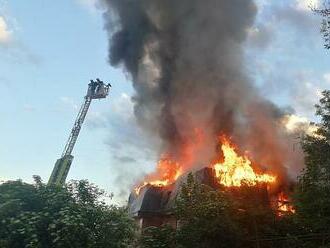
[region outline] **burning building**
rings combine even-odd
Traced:
[[[127,0],[103,0],[106,10],[104,16],[110,40],[109,61],[114,66],[122,66],[131,77],[135,91],[133,99],[136,119],[147,135],[158,137],[160,143],[159,162],[154,173],[147,176],[131,195],[130,206],[132,214],[166,215],[175,187],[175,182],[183,175],[192,171],[202,171],[206,167],[212,169],[218,182],[228,187],[239,187],[242,180],[252,185],[261,182],[272,184],[274,193],[287,186],[303,165],[302,152],[291,149],[296,142],[283,126],[283,119],[289,114],[276,106],[261,95],[248,72],[245,57],[245,43],[253,26],[257,11],[257,6],[253,0],[141,0],[137,1]],[[150,218],[150,222],[160,222],[155,218]]]
[[[242,185],[255,187],[254,197],[259,197],[263,204],[273,208],[278,211],[278,215],[280,216],[286,213],[293,213],[294,211],[286,194],[278,189],[274,192],[271,188],[276,188],[276,176],[265,173],[256,173],[251,162],[248,157],[243,157],[238,155],[230,142],[223,137],[221,139],[221,149],[224,157],[209,166],[194,172],[194,176],[197,182],[207,185],[216,190],[222,185],[228,189],[234,197],[240,197],[239,189]],[[180,194],[180,187],[186,180],[187,174],[182,175],[178,174],[179,169],[177,173],[167,174],[163,174],[162,180],[145,182],[135,188],[131,194],[129,200],[129,210],[131,214],[137,221],[139,226],[143,228],[150,226],[160,226],[164,224],[169,224],[176,229],[177,222],[173,215],[173,209],[176,197]],[[161,161],[158,166],[168,165],[171,169],[175,168],[167,161]]]
[[[129,208],[130,214],[136,219],[138,226],[142,229],[149,226],[160,226],[164,224],[168,224],[175,228],[177,227],[177,221],[173,214],[173,208],[175,203],[175,199],[178,195],[180,191],[180,187],[183,182],[185,182],[187,175],[183,175],[173,183],[165,186],[148,184],[141,186],[141,188],[132,192],[129,198]],[[193,173],[197,181],[216,189],[218,185],[215,175],[215,171],[210,168],[205,168]]]

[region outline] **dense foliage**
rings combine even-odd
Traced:
[[[36,181],[34,185],[27,184],[20,181],[10,181],[0,185],[0,248],[47,247],[114,247],[114,248],[129,247],[134,239],[135,231],[135,227],[132,220],[127,214],[125,209],[106,204],[103,200],[106,196],[104,192],[95,186],[85,181],[75,181],[70,183],[64,187],[48,187],[41,183],[40,179],[36,177]]]
[[[143,248],[172,248],[177,247],[176,238],[176,230],[172,228],[172,227],[168,225],[163,225],[165,226],[157,227],[149,227],[144,230],[140,240],[140,247]]]
[[[175,230],[168,226],[148,228],[142,235],[142,247],[149,248],[158,247],[201,248],[242,247],[246,248],[263,247],[275,247],[279,248],[292,247],[302,247],[300,242],[296,240],[297,230],[296,225],[293,221],[292,215],[277,217],[276,212],[270,206],[264,195],[263,186],[259,185],[255,187],[242,186],[239,191],[229,190],[221,187],[217,190],[197,182],[192,175],[189,174],[187,182],[182,185],[182,190],[176,202],[175,213],[176,217],[179,221],[179,228]]]
[[[239,247],[239,240],[240,231],[231,217],[233,217],[233,209],[229,201],[221,190],[214,190],[207,186],[195,182],[193,176],[189,175],[186,184],[182,185],[181,193],[176,203],[176,216],[180,221],[180,228],[177,234],[178,243],[184,247]]]
[[[316,114],[320,117],[321,121],[318,125],[318,129],[315,135],[307,135],[303,140],[302,144],[305,155],[305,160],[306,168],[300,177],[297,189],[296,199],[297,217],[299,221],[304,228],[306,232],[315,233],[325,236],[329,241],[329,233],[328,228],[330,225],[330,91],[323,91],[323,97],[318,105],[316,105]]]

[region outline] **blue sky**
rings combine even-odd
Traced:
[[[47,181],[56,160],[60,156],[81,103],[89,80],[98,77],[113,84],[113,88],[109,99],[93,102],[87,120],[74,151],[75,159],[68,179],[88,179],[116,195],[118,200],[126,199],[129,186],[143,174],[153,169],[157,156],[135,123],[130,97],[133,93],[129,78],[122,70],[110,67],[107,62],[108,37],[103,28],[102,9],[95,7],[96,0],[74,0],[42,1],[0,0],[0,132],[1,136],[0,149],[0,180],[20,178],[30,182],[32,175],[37,174]],[[246,44],[247,69],[259,87],[262,94],[280,106],[293,108],[297,115],[313,119],[313,105],[318,100],[321,90],[330,87],[329,52],[323,49],[323,42],[319,32],[319,18],[311,13],[307,7],[310,1],[283,0],[269,1],[257,1],[259,11],[255,26],[250,32],[250,37]]]

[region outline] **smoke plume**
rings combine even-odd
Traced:
[[[105,26],[110,38],[109,60],[112,66],[123,66],[131,76],[136,93],[134,97],[135,107],[134,111],[139,124],[150,134],[159,136],[162,141],[162,148],[160,152],[183,164],[187,170],[208,165],[217,152],[217,137],[221,134],[227,134],[238,146],[242,152],[248,150],[252,158],[269,170],[276,170],[281,177],[287,178],[287,169],[302,164],[301,155],[292,150],[293,141],[283,129],[280,121],[285,113],[259,95],[245,68],[244,43],[253,25],[258,10],[253,0],[104,0],[106,10],[104,15],[106,22]]]

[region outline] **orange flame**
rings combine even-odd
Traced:
[[[256,174],[251,166],[251,161],[246,156],[242,157],[237,154],[233,146],[226,137],[221,137],[221,141],[222,145],[221,147],[223,154],[224,159],[222,163],[217,163],[213,165],[216,173],[216,176],[221,184],[228,187],[237,187],[241,186],[243,182],[251,186],[255,185],[261,182],[268,183],[272,183],[276,181],[276,177],[268,174]]]
[[[272,183],[276,181],[276,177],[268,174],[261,174],[255,173],[252,167],[252,163],[247,156],[239,156],[235,150],[234,146],[230,143],[229,139],[224,136],[220,138],[222,152],[224,157],[223,162],[217,162],[212,166],[220,183],[228,187],[237,187],[241,186],[243,182],[248,185],[253,186],[260,182],[267,183]],[[163,158],[157,164],[156,172],[147,177],[145,181],[139,186],[135,188],[136,195],[140,195],[141,189],[148,185],[152,185],[158,187],[163,187],[173,183],[185,172],[180,163],[172,161],[171,159]]]
[[[294,208],[290,203],[288,196],[283,192],[281,192],[278,196],[277,203],[278,201],[278,216],[284,216],[286,214],[293,214],[295,213],[295,209]]]
[[[149,177],[150,181],[146,181],[139,186],[135,188],[135,191],[137,195],[139,195],[142,188],[143,188],[148,185],[152,185],[158,187],[163,187],[171,184],[175,182],[182,173],[182,170],[180,165],[176,162],[172,161],[169,159],[163,158],[158,162],[157,167],[157,175],[161,175],[161,179],[156,179],[155,180],[156,176],[151,176]]]

